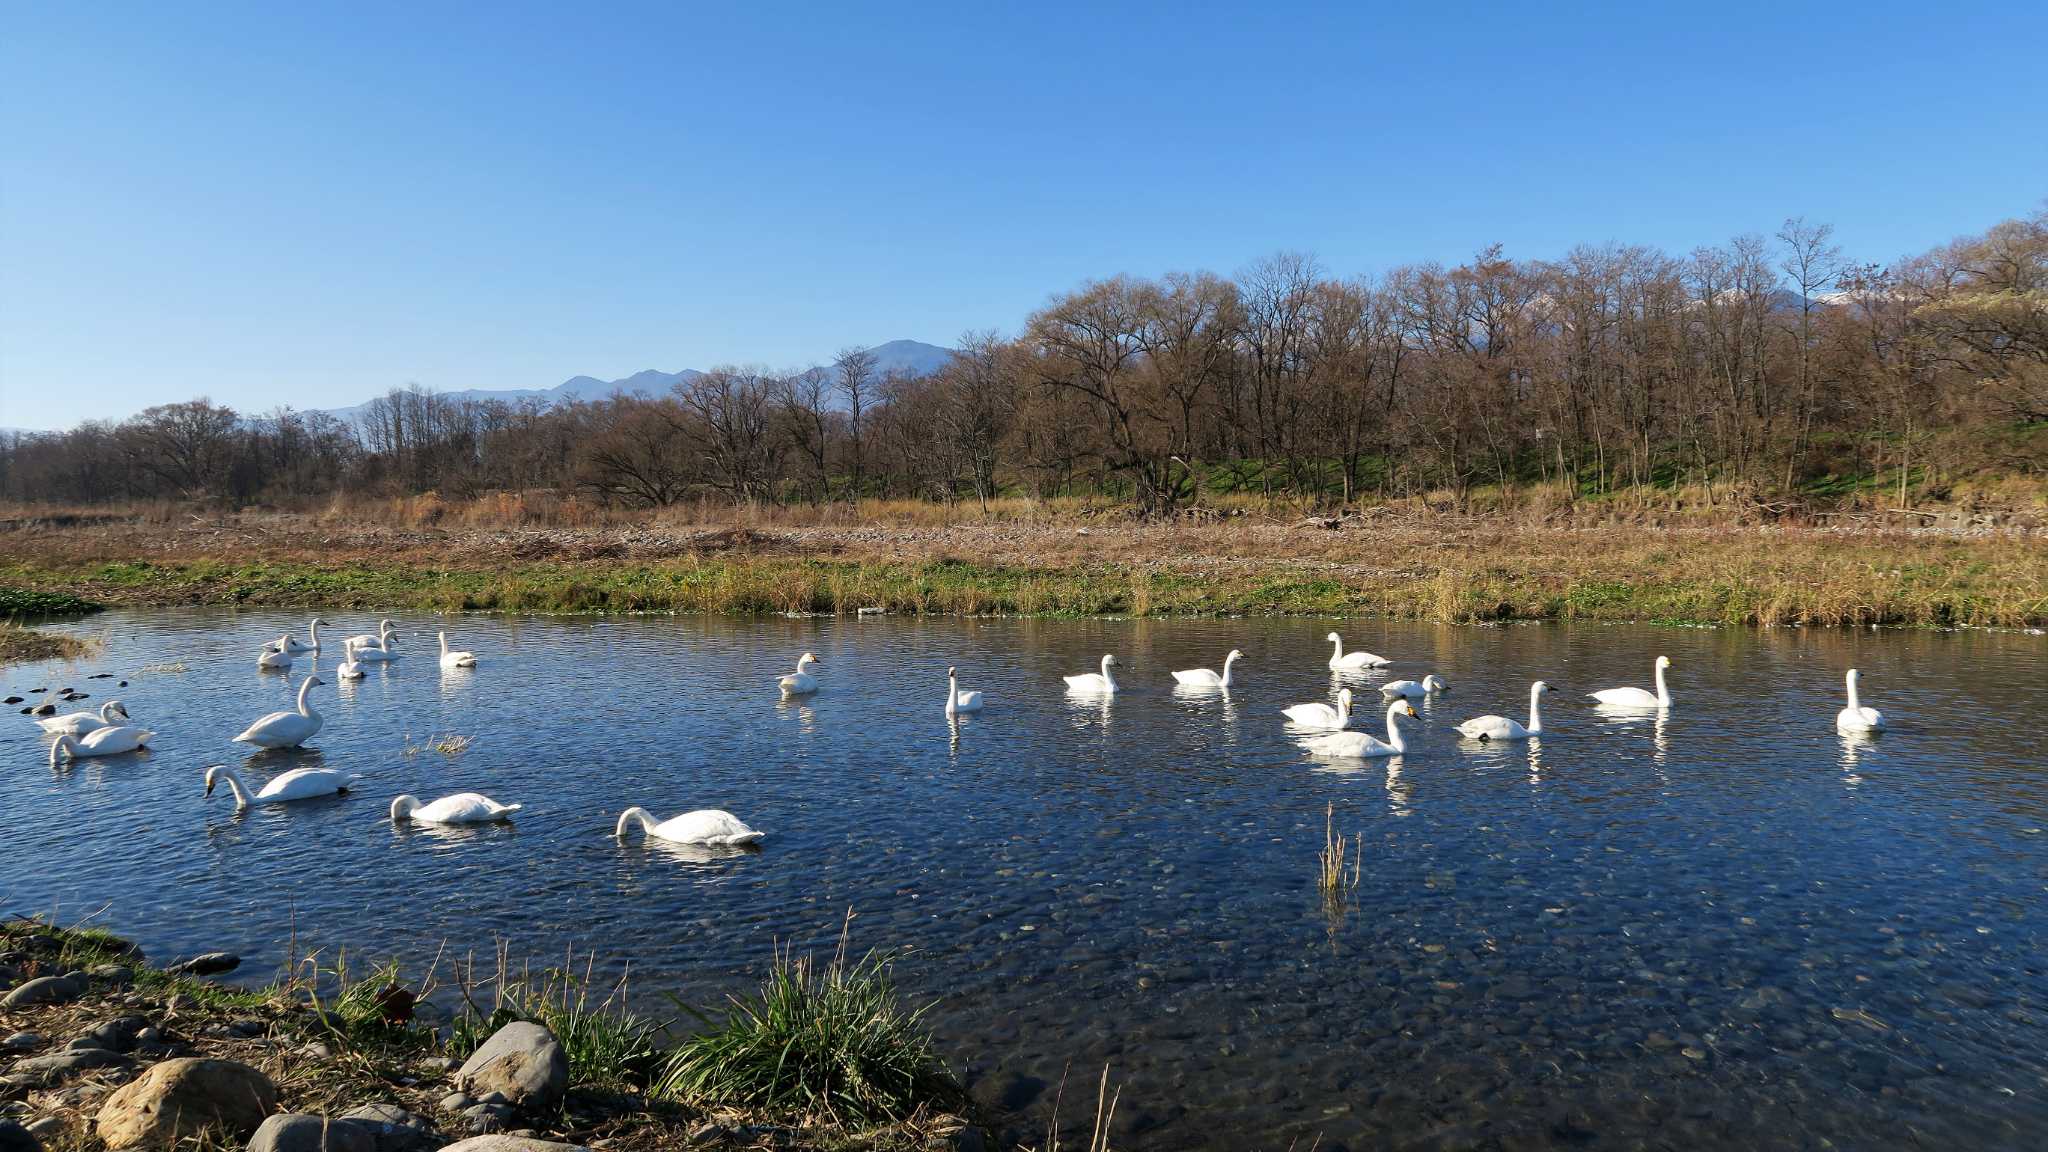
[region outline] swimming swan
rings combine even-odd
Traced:
[[[1529,718],[1526,726],[1501,715],[1486,715],[1463,722],[1456,729],[1467,738],[1483,741],[1513,741],[1543,734],[1540,711],[1540,696],[1550,690],[1544,681],[1538,680],[1531,685],[1529,700]]]
[[[1113,654],[1102,657],[1099,673],[1087,673],[1063,677],[1068,692],[1079,694],[1113,694],[1119,689],[1109,669],[1118,662]]]
[[[130,719],[125,707],[119,700],[107,700],[100,708],[97,714],[90,712],[78,712],[36,721],[40,728],[47,733],[80,736],[100,728],[114,725],[116,721]]]
[[[1338,705],[1334,708],[1327,704],[1319,702],[1295,705],[1283,709],[1283,713],[1293,723],[1300,727],[1322,730],[1340,730],[1348,726],[1352,701],[1352,692],[1348,687],[1338,692]]]
[[[373,641],[358,637],[350,639],[354,646],[354,658],[358,663],[369,662],[382,663],[396,660],[399,654],[391,649],[390,644],[392,637],[390,633],[386,633]]]
[[[205,770],[205,796],[211,796],[219,780],[225,779],[236,800],[236,810],[240,812],[254,804],[281,803],[346,793],[361,775],[322,768],[300,768],[283,773],[265,783],[259,791],[251,795],[233,770],[223,765],[214,765]]]
[[[311,651],[316,653],[321,647],[318,635],[318,627],[330,623],[317,617],[310,621],[308,640],[303,643],[287,635],[280,641],[282,650],[294,655]]]
[[[265,715],[232,739],[267,749],[279,749],[297,747],[319,731],[324,719],[309,703],[310,688],[326,682],[310,673],[302,683],[298,693],[296,711],[280,711]]]
[[[1193,687],[1213,687],[1226,688],[1232,685],[1231,669],[1234,662],[1241,658],[1242,654],[1239,650],[1233,649],[1227,655],[1220,675],[1212,669],[1204,668],[1189,670],[1177,670],[1172,673],[1179,685]]]
[[[56,768],[63,756],[80,758],[117,755],[143,749],[156,733],[139,727],[125,726],[104,726],[79,737],[61,733],[50,749],[49,764]]]
[[[1324,756],[1363,759],[1377,758],[1403,754],[1409,749],[1398,722],[1401,716],[1416,717],[1415,708],[1404,701],[1396,701],[1390,705],[1386,713],[1387,739],[1382,741],[1364,732],[1339,732],[1307,741],[1305,745],[1312,753]]]
[[[1884,717],[1878,709],[1860,706],[1858,690],[1859,671],[1852,668],[1846,674],[1847,696],[1847,706],[1837,713],[1836,726],[1839,731],[1847,733],[1881,732],[1885,727]]]
[[[709,809],[691,811],[657,824],[644,808],[634,806],[621,813],[614,835],[622,839],[636,822],[647,836],[676,843],[716,846],[734,846],[755,843],[766,835],[750,827],[727,811]]]
[[[292,638],[287,634],[283,636],[276,642],[264,649],[257,662],[259,668],[273,670],[288,670],[293,666],[294,656],[289,647]]]
[[[366,648],[374,646],[388,646],[388,642],[395,634],[395,629],[393,623],[390,619],[381,619],[378,632],[374,634],[361,634],[348,638],[356,643],[359,647]]]
[[[344,661],[337,666],[336,671],[337,676],[342,679],[360,679],[366,674],[362,664],[357,658],[357,642],[352,638],[344,642]]]
[[[804,695],[816,692],[819,687],[818,679],[806,670],[813,666],[819,666],[820,662],[814,654],[807,651],[798,659],[794,673],[779,678],[778,685],[784,696]]]
[[[1429,674],[1420,682],[1403,679],[1389,682],[1380,686],[1381,693],[1388,697],[1421,697],[1428,693],[1448,692],[1450,686],[1437,674]]]
[[[944,713],[949,716],[982,711],[983,706],[983,694],[979,691],[962,691],[958,689],[956,670],[953,666],[948,668],[949,694]]]
[[[443,669],[475,667],[477,662],[473,652],[457,650],[450,651],[444,630],[438,633],[440,648],[440,664]]]
[[[1669,657],[1660,655],[1655,662],[1655,681],[1657,688],[1656,694],[1635,687],[1615,688],[1594,692],[1589,695],[1601,704],[1615,707],[1643,709],[1667,709],[1671,707],[1673,700],[1666,683],[1666,669],[1672,665]]]
[[[395,823],[407,820],[440,824],[474,824],[509,820],[511,815],[523,807],[519,804],[505,805],[475,792],[464,792],[443,797],[424,805],[414,795],[404,794],[393,800],[390,810],[390,818]]]
[[[1344,652],[1341,638],[1338,633],[1333,631],[1327,635],[1326,640],[1336,645],[1327,666],[1334,671],[1355,670],[1386,666],[1390,661],[1366,651]]]

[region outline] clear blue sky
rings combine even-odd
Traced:
[[[412,381],[433,388],[548,387],[566,378],[739,361],[801,367],[847,344],[907,337],[948,344],[967,328],[1012,329],[1051,294],[1100,275],[1205,268],[1229,272],[1278,249],[1306,250],[1347,275],[1411,261],[1457,261],[1495,240],[1517,257],[1555,257],[1577,242],[1642,242],[1681,252],[1800,215],[1834,224],[1850,256],[1885,261],[2028,211],[2048,196],[2048,4],[1213,5],[774,5],[57,3],[0,1],[0,426],[53,427],[201,394],[247,409],[340,406]]]

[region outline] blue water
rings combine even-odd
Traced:
[[[443,675],[428,633],[395,665],[313,694],[327,724],[305,755],[255,757],[227,740],[260,713],[288,706],[298,678],[256,671],[256,648],[302,620],[268,612],[112,613],[71,626],[106,642],[92,660],[0,670],[9,692],[45,685],[119,697],[158,736],[152,752],[50,770],[28,719],[0,715],[0,909],[96,918],[162,957],[228,947],[262,978],[298,946],[355,949],[422,967],[442,951],[554,958],[589,948],[656,1013],[672,991],[705,1006],[753,984],[777,943],[828,952],[850,908],[854,947],[898,949],[897,975],[979,1095],[1041,1132],[1063,1073],[1066,1121],[1086,1126],[1103,1066],[1120,1090],[1118,1145],[1139,1148],[1407,1148],[1865,1147],[2020,1148],[2048,1144],[2047,772],[2038,738],[2048,640],[2018,635],[1345,624],[1347,642],[1398,660],[1388,672],[1354,678],[1368,730],[1381,727],[1375,681],[1440,672],[1454,690],[1419,704],[1412,751],[1392,763],[1325,764],[1296,746],[1277,709],[1333,696],[1324,621],[1115,622],[456,618],[445,622],[481,667]],[[770,834],[761,852],[715,857],[610,837],[619,810],[636,803],[658,816],[722,806]],[[235,815],[225,790],[202,799],[202,767],[220,761],[254,781],[314,762],[366,774],[356,795]],[[392,828],[389,799],[468,789],[526,805],[515,826],[451,832]],[[1485,711],[1523,717],[1530,678],[1555,685],[1544,738],[1528,745],[1465,745],[1450,726]],[[1650,679],[1655,654],[1671,655],[1677,707],[1664,719],[1602,717],[1579,694]],[[1313,883],[1327,807],[1361,846],[1362,884],[1332,908]],[[1847,741],[1831,727],[1850,665],[1895,727],[1875,740]],[[1108,703],[1064,698],[1059,675],[1087,670],[1114,650],[1127,690]],[[1227,697],[1176,694],[1169,669],[1219,665],[1231,646],[1246,652]],[[824,691],[802,703],[779,702],[773,681],[807,648],[821,656]],[[941,712],[949,662],[990,704],[952,729]],[[451,732],[476,739],[453,757],[420,746]],[[373,629],[374,619],[348,618],[331,637]]]

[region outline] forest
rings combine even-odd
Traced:
[[[1883,267],[1847,262],[1827,226],[1790,218],[1778,230],[1677,256],[1637,246],[1578,247],[1557,260],[1517,260],[1492,247],[1454,268],[1425,263],[1345,279],[1305,254],[1280,253],[1228,277],[1206,272],[1100,279],[1050,299],[1013,334],[969,332],[946,369],[924,377],[884,374],[860,347],[804,372],[722,366],[662,394],[559,404],[460,401],[412,386],[370,402],[359,422],[291,409],[244,414],[199,398],[61,432],[0,437],[0,499],[26,504],[91,506],[150,500],[296,508],[335,498],[435,494],[450,500],[538,490],[609,506],[658,507],[689,501],[792,504],[886,498],[985,503],[994,497],[1084,495],[1160,516],[1229,492],[1326,505],[1437,492],[1455,500],[1540,486],[1588,499],[1628,489],[1688,489],[1811,505],[1853,499],[1941,499],[1957,481],[1986,475],[2038,486],[2048,451],[2048,208]]]

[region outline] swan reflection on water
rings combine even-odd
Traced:
[[[1866,753],[1875,749],[1877,740],[1867,732],[1842,730],[1837,732],[1841,745],[1841,779],[1846,788],[1853,789],[1865,781],[1859,771],[1859,762]]]

